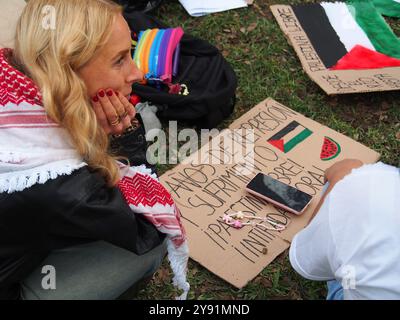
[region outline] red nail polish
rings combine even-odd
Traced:
[[[105,94],[104,90],[100,90],[98,94],[99,94],[100,97],[104,97],[105,95]]]
[[[96,96],[92,97],[92,99],[94,102],[98,102],[99,100],[100,99]]]
[[[112,96],[113,95],[113,91],[112,90],[108,90],[107,93],[108,96]]]

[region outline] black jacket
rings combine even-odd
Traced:
[[[118,188],[111,188],[107,187],[104,180],[99,174],[91,172],[86,166],[68,175],[60,176],[43,184],[37,184],[20,192],[0,193],[0,299],[13,299],[19,297],[19,282],[31,273],[52,250],[98,240],[103,240],[131,251],[137,254],[143,254],[160,244],[165,236],[159,232],[139,214],[135,214],[127,205]]]

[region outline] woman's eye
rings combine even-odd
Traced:
[[[124,62],[124,57],[122,57],[118,59],[116,63],[118,65],[122,64],[123,60]]]
[[[126,59],[130,59],[129,58],[131,54],[131,50],[129,50],[125,55],[120,57],[116,62],[115,64],[119,66],[123,64]]]

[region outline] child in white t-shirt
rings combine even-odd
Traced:
[[[328,299],[400,299],[400,169],[381,163],[363,165],[361,161],[348,159],[334,165],[326,171],[325,178],[329,185],[319,205],[315,210],[314,217],[308,226],[294,237],[290,250],[290,261],[294,269],[305,278],[320,281],[328,281]]]

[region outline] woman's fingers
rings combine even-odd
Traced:
[[[100,125],[101,125],[106,134],[110,134],[112,130],[108,122],[106,114],[105,114],[101,105],[98,97],[97,96],[93,96],[91,102],[95,113]]]
[[[130,119],[129,113],[125,108],[119,97],[116,92],[115,93],[112,89],[108,89],[106,92],[107,96],[108,97],[116,112],[118,114],[124,130],[131,125],[130,123],[131,117]]]
[[[135,108],[126,97],[121,94],[110,89],[106,90],[102,89],[98,91],[96,96],[92,98],[92,104],[99,122],[107,134],[112,134],[117,135],[121,134],[131,125],[131,121],[135,118],[136,112]]]
[[[98,95],[97,95],[103,111],[106,116],[108,122],[110,126],[112,135],[113,134],[121,134],[124,130],[124,126],[120,119],[119,115],[116,110],[116,109],[111,102],[109,98],[106,94],[105,90],[101,89],[103,90],[99,90]]]
[[[121,102],[124,107],[124,108],[130,117],[130,119],[136,118],[135,117],[136,113],[136,110],[134,106],[129,102],[127,98],[123,96],[120,92],[117,92],[117,95]]]

